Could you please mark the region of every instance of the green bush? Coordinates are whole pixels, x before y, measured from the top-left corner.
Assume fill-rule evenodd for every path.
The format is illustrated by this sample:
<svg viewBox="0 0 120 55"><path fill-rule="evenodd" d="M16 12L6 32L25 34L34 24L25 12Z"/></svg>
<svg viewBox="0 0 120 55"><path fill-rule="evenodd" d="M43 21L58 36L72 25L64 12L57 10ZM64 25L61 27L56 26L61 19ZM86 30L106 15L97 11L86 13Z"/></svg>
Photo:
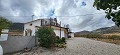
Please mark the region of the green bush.
<svg viewBox="0 0 120 55"><path fill-rule="evenodd" d="M66 43L66 38L64 37L62 37L61 41L62 43Z"/></svg>
<svg viewBox="0 0 120 55"><path fill-rule="evenodd" d="M56 36L55 44L56 43L61 43L61 38L58 36Z"/></svg>
<svg viewBox="0 0 120 55"><path fill-rule="evenodd" d="M61 37L56 37L55 43L66 43L66 38L65 37L59 38Z"/></svg>
<svg viewBox="0 0 120 55"><path fill-rule="evenodd" d="M38 40L40 44L39 43L40 46L48 48L53 47L51 46L55 44L54 43L55 37L54 32L52 28L45 27L41 27L36 33L36 35L38 38Z"/></svg>
<svg viewBox="0 0 120 55"><path fill-rule="evenodd" d="M111 39L115 40L116 39L120 40L120 36L117 35L105 36L101 34L95 34L91 33L93 34L87 34L79 35L82 37L89 38L93 38L106 39Z"/></svg>
<svg viewBox="0 0 120 55"><path fill-rule="evenodd" d="M93 34L85 34L81 35L81 37L92 38L102 38L102 35L100 34L95 34L97 33Z"/></svg>
<svg viewBox="0 0 120 55"><path fill-rule="evenodd" d="M111 35L113 36L108 36L108 39L113 39L113 40L117 39L120 40L120 36L116 35Z"/></svg>
<svg viewBox="0 0 120 55"><path fill-rule="evenodd" d="M66 47L66 38L65 37L59 38L61 37L56 37L55 44L56 47L60 47L61 48Z"/></svg>

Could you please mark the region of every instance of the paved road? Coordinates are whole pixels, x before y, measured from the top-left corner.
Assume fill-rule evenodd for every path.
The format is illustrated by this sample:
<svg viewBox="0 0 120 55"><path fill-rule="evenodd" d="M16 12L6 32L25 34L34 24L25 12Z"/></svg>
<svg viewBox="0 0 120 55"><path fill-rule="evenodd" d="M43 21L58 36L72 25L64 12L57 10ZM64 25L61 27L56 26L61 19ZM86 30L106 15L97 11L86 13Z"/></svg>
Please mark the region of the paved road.
<svg viewBox="0 0 120 55"><path fill-rule="evenodd" d="M69 39L67 42L67 48L65 49L59 49L59 51L54 51L42 50L40 47L38 50L37 49L33 55L120 55L120 45L110 44L112 43L107 43L99 41L97 41L85 38L71 38L73 39ZM28 55L29 53L29 55L33 53L32 51L27 53ZM26 53L22 54L20 55L25 55Z"/></svg>

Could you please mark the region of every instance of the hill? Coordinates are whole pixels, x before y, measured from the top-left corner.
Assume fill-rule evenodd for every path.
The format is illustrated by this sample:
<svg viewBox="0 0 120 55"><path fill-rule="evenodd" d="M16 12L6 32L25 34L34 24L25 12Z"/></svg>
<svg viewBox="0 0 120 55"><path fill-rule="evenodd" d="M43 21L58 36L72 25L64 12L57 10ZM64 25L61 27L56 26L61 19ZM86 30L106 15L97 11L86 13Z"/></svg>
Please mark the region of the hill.
<svg viewBox="0 0 120 55"><path fill-rule="evenodd" d="M75 35L76 36L87 34L94 33L103 34L116 33L120 33L120 27L114 26L110 27L107 27L101 28L91 31L84 31L76 32Z"/></svg>
<svg viewBox="0 0 120 55"><path fill-rule="evenodd" d="M106 27L97 29L92 31L94 33L99 33L103 34L116 33L120 33L120 27L114 26L110 27Z"/></svg>

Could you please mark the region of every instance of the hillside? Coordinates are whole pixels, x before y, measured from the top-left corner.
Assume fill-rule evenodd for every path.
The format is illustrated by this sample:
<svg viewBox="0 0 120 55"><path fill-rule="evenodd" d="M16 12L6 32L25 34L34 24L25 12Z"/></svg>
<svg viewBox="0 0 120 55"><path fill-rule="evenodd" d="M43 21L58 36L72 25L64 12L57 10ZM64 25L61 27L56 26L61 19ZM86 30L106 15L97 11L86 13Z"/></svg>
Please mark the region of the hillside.
<svg viewBox="0 0 120 55"><path fill-rule="evenodd" d="M24 23L14 23L9 27L9 31L24 31Z"/></svg>
<svg viewBox="0 0 120 55"><path fill-rule="evenodd" d="M75 33L77 34L88 34L92 32L88 31L84 30L85 31L77 32Z"/></svg>
<svg viewBox="0 0 120 55"><path fill-rule="evenodd" d="M120 27L114 26L110 27L100 28L92 31L92 32L97 33L105 34L112 33L120 33Z"/></svg>
<svg viewBox="0 0 120 55"><path fill-rule="evenodd" d="M97 29L90 32L91 31L86 31L76 32L75 35L79 36L80 35L93 33L105 34L114 33L120 33L120 27L114 26L110 27L106 27Z"/></svg>

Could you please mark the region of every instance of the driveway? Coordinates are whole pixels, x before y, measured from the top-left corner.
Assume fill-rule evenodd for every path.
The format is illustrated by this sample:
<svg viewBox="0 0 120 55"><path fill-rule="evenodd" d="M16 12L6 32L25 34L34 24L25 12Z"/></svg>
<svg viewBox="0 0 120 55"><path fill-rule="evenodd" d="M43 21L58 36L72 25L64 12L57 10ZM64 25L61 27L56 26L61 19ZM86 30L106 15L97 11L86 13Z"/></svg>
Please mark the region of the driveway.
<svg viewBox="0 0 120 55"><path fill-rule="evenodd" d="M109 43L98 41L93 40L85 38L72 38L68 40L67 41L67 48L63 49L65 48L58 49L57 51L52 51L44 49L44 50L41 48L36 49L38 50L33 50L33 51L21 54L19 55L26 55L24 54L33 55L120 55L120 45L117 45ZM15 55L17 55L16 53Z"/></svg>

